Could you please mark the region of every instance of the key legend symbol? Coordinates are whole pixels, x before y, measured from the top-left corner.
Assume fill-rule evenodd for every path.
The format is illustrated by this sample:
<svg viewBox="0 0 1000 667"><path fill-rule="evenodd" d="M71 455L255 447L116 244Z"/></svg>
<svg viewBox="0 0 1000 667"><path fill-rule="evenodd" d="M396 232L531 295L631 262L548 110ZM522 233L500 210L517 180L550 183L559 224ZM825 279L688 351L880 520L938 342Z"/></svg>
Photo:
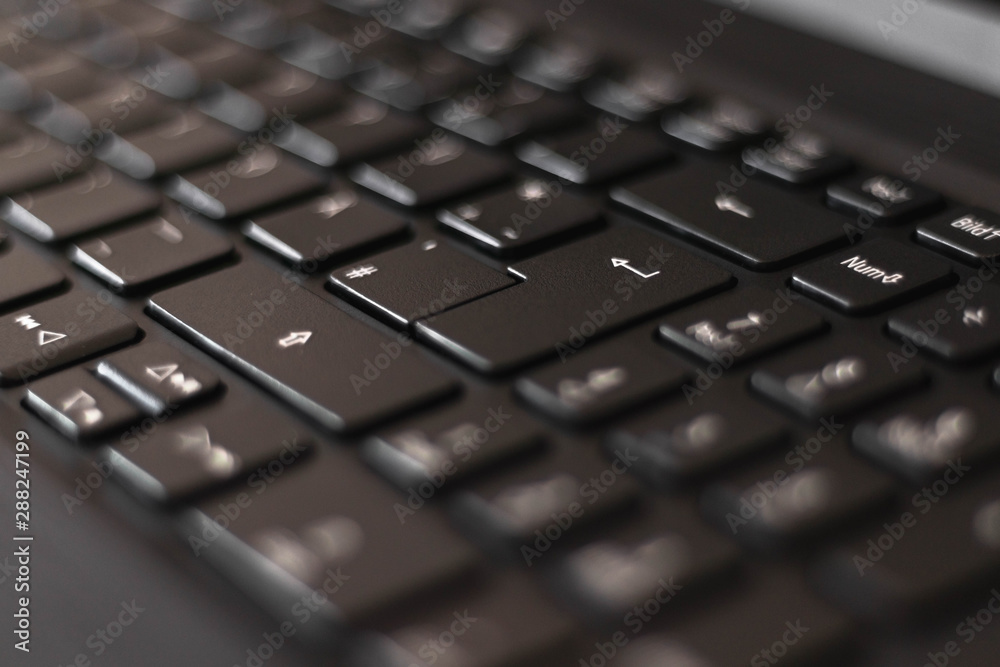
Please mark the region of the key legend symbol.
<svg viewBox="0 0 1000 667"><path fill-rule="evenodd" d="M88 426L100 422L104 416L102 411L96 407L96 400L89 394L81 389L62 401L61 408L64 413L73 412L78 412L83 423Z"/></svg>
<svg viewBox="0 0 1000 667"><path fill-rule="evenodd" d="M659 274L661 271L657 271L647 274L630 265L630 260L619 258L613 258L611 259L613 267L622 267L645 279L653 277Z"/></svg>
<svg viewBox="0 0 1000 667"><path fill-rule="evenodd" d="M370 265L365 265L356 267L345 274L348 279L353 279L365 277L373 274L378 271L377 267Z"/></svg>
<svg viewBox="0 0 1000 667"><path fill-rule="evenodd" d="M23 327L28 330L33 329L41 325L30 315L26 314L15 318L15 321Z"/></svg>
<svg viewBox="0 0 1000 667"><path fill-rule="evenodd" d="M717 207L720 211L728 212L732 212L749 219L754 217L755 213L753 208L742 202L736 196L724 194L719 194L714 200Z"/></svg>
<svg viewBox="0 0 1000 667"><path fill-rule="evenodd" d="M309 340L312 335L312 332L291 332L278 340L278 345L283 348L287 348L298 345L304 345Z"/></svg>
<svg viewBox="0 0 1000 667"><path fill-rule="evenodd" d="M974 324L979 327L984 327L988 319L988 313L987 309L982 307L976 310L969 308L964 311L962 321L964 325L971 328Z"/></svg>

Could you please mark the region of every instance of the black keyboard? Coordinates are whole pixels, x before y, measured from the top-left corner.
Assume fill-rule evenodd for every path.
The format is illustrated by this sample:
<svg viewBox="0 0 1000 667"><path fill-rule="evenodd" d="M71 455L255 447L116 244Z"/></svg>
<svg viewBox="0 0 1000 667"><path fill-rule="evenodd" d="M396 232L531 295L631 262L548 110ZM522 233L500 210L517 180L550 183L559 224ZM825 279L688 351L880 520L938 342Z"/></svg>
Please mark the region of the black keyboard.
<svg viewBox="0 0 1000 667"><path fill-rule="evenodd" d="M947 199L921 184L862 165L804 126L797 130L732 96L685 88L672 64L618 62L573 40L571 31L532 30L516 15L439 1L73 2L28 38L15 14L6 18L0 77L0 383L4 402L23 411L33 429L110 473L148 522L161 524L275 618L274 631L310 639L351 667L551 667L724 667L740 665L878 665L883 642L942 636L929 665L963 653L964 665L996 665L998 635L950 636L951 618L984 621L1000 578L1000 478L991 464L1000 452L1000 291L992 282L1000 255L1000 214Z"/></svg>

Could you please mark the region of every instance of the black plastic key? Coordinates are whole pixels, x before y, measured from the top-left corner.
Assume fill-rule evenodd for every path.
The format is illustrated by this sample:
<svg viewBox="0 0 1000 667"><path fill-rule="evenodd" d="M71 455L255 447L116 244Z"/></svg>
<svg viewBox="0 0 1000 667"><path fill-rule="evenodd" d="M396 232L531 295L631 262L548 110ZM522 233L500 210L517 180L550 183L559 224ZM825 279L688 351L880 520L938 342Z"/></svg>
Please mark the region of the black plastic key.
<svg viewBox="0 0 1000 667"><path fill-rule="evenodd" d="M496 396L496 400L470 399L461 405L429 416L416 418L370 439L365 444L361 454L369 464L405 492L416 490L421 497L432 496L443 489L449 490L472 475L500 467L506 462L539 450L544 443L544 431L536 420L504 396Z"/></svg>
<svg viewBox="0 0 1000 667"><path fill-rule="evenodd" d="M237 156L230 161L172 177L166 187L168 195L214 219L241 217L251 212L324 187L329 183L329 177L311 165L279 149L265 146L252 151L242 157Z"/></svg>
<svg viewBox="0 0 1000 667"><path fill-rule="evenodd" d="M807 418L841 415L874 405L877 401L920 386L925 378L923 366L918 362L899 364L889 352L861 339L839 339L810 345L772 362L763 365L752 373L751 382L753 388L785 407Z"/></svg>
<svg viewBox="0 0 1000 667"><path fill-rule="evenodd" d="M785 421L772 412L762 409L741 392L724 395L710 394L691 403L672 402L629 420L609 433L605 444L611 452L630 451L640 459L635 473L659 488L674 488L714 470L744 459L749 455L763 451L787 440L789 428Z"/></svg>
<svg viewBox="0 0 1000 667"><path fill-rule="evenodd" d="M61 174L65 177L86 169L92 162L91 158L81 156L72 148L39 133L32 133L21 139L0 145L0 194L10 195L57 182Z"/></svg>
<svg viewBox="0 0 1000 667"><path fill-rule="evenodd" d="M244 224L243 232L247 237L281 256L285 260L306 270L314 270L334 259L355 254L377 244L387 242L403 234L409 227L405 219L358 197L353 191L341 189L290 208L260 216L255 216Z"/></svg>
<svg viewBox="0 0 1000 667"><path fill-rule="evenodd" d="M131 226L78 244L69 252L72 260L117 290L130 293L170 279L186 272L192 272L224 258L233 252L233 245L229 240L205 230L196 223L188 221L183 213L175 210L164 210L163 214Z"/></svg>
<svg viewBox="0 0 1000 667"><path fill-rule="evenodd" d="M501 181L508 173L506 160L450 136L439 128L415 142L415 149L407 153L360 165L351 170L350 177L357 183L399 204L407 206L425 206L434 204Z"/></svg>
<svg viewBox="0 0 1000 667"><path fill-rule="evenodd" d="M305 457L312 445L308 436L289 424L279 413L263 405L255 405L252 410L240 409L229 403L225 403L217 410L172 418L141 439L136 435L127 435L112 445L104 448L100 454L115 468L115 476L146 502L169 505L196 497L211 489L241 478L245 479L261 466L278 459L284 468L289 462Z"/></svg>
<svg viewBox="0 0 1000 667"><path fill-rule="evenodd" d="M693 238L717 251L756 270L769 270L781 267L827 248L848 243L841 217L806 199L791 195L779 186L758 180L746 180L737 188L729 183L731 175L727 167L702 161L692 161L679 169L667 171L612 189L611 197L615 201L663 223L676 233ZM729 188L724 191L720 183Z"/></svg>
<svg viewBox="0 0 1000 667"><path fill-rule="evenodd" d="M462 592L394 611L377 620L378 635L363 639L356 648L357 654L346 662L351 667L406 667L452 659L445 656L461 654L464 664L481 667L571 667L568 656L573 654L577 630L573 620L545 596L534 583L519 574L507 571L491 577L488 582L469 584ZM453 633L456 638L453 644L449 638L441 642L442 633Z"/></svg>
<svg viewBox="0 0 1000 667"><path fill-rule="evenodd" d="M792 282L794 288L850 314L860 315L877 311L906 300L949 281L953 277L950 265L916 248L885 238L858 245L800 268L793 273Z"/></svg>
<svg viewBox="0 0 1000 667"><path fill-rule="evenodd" d="M633 126L619 117L602 116L597 122L582 129L559 135L553 138L530 141L517 147L514 153L524 162L560 178L579 185L591 185L617 178L648 166L667 162L674 154L658 132L639 126Z"/></svg>
<svg viewBox="0 0 1000 667"><path fill-rule="evenodd" d="M55 428L68 437L75 440L87 440L125 427L131 423L139 421L142 416L137 408L85 370L78 368L30 383L23 403L40 415Z"/></svg>
<svg viewBox="0 0 1000 667"><path fill-rule="evenodd" d="M512 189L454 205L438 212L438 218L441 223L463 234L479 246L497 255L504 255L527 251L575 232L581 232L597 224L602 216L596 201L567 192L559 182L529 179Z"/></svg>
<svg viewBox="0 0 1000 667"><path fill-rule="evenodd" d="M185 171L228 156L241 147L241 139L235 131L196 111L187 111L173 120L126 135L125 139L114 137L106 149L102 146L102 159L135 178L147 179Z"/></svg>
<svg viewBox="0 0 1000 667"><path fill-rule="evenodd" d="M105 297L78 290L14 312L0 319L0 386L22 383L38 375L125 343L135 338L139 330L135 322L113 308Z"/></svg>
<svg viewBox="0 0 1000 667"><path fill-rule="evenodd" d="M992 211L979 208L964 208L957 211L950 212L918 225L916 233L917 241L968 264L976 265L982 263L996 270L996 261L1000 256L1000 215Z"/></svg>
<svg viewBox="0 0 1000 667"><path fill-rule="evenodd" d="M439 315L432 321L416 323L418 335L444 348L478 370L489 373L505 372L536 359L563 354L572 354L594 336L603 335L634 320L723 289L730 284L731 275L639 228L616 228L514 265L509 269L527 281Z"/></svg>
<svg viewBox="0 0 1000 667"><path fill-rule="evenodd" d="M827 179L849 169L851 165L850 159L842 155L833 153L823 140L808 133L796 132L779 142L773 138L766 139L761 146L754 146L743 149L742 160L747 166L788 184L793 185L808 185Z"/></svg>
<svg viewBox="0 0 1000 667"><path fill-rule="evenodd" d="M381 155L411 144L415 139L425 136L431 126L418 117L391 110L384 104L370 98L352 96L340 109L328 116L307 122L302 125L305 131L296 126L279 138L279 142L288 150L323 166L352 164L360 160Z"/></svg>
<svg viewBox="0 0 1000 667"><path fill-rule="evenodd" d="M903 406L885 410L859 423L852 434L855 446L869 457L915 484L924 484L946 470L953 461L960 460L977 467L1000 452L1000 437L991 426L996 406L995 398L989 396L949 397L938 395L912 398Z"/></svg>
<svg viewBox="0 0 1000 667"><path fill-rule="evenodd" d="M784 667L809 667L854 664L853 627L847 617L819 599L809 590L803 577L789 568L774 568L762 572L732 588L730 597L703 614L689 614L673 623L666 632L633 639L615 660L614 667L760 667L780 664Z"/></svg>
<svg viewBox="0 0 1000 667"><path fill-rule="evenodd" d="M61 272L36 255L20 246L13 246L0 254L0 309L6 309L24 300L54 289L63 284L65 278Z"/></svg>
<svg viewBox="0 0 1000 667"><path fill-rule="evenodd" d="M630 629L635 629L629 621L637 618L637 610L651 599L657 600L664 615L686 609L684 600L705 599L713 586L728 581L738 561L739 549L704 524L694 509L684 502L647 502L636 511L636 515L607 528L598 538L573 550L551 565L547 574L556 591L578 617L595 624L620 624L625 620Z"/></svg>
<svg viewBox="0 0 1000 667"><path fill-rule="evenodd" d="M361 66L359 71L347 78L349 85L364 94L399 109L412 112L425 105L437 102L464 86L478 81L488 95L494 93L501 83L493 74L480 75L480 70L467 61L446 51L414 49L404 47L381 54L377 59Z"/></svg>
<svg viewBox="0 0 1000 667"><path fill-rule="evenodd" d="M363 261L335 270L330 277L330 287L336 291L359 302L379 316L398 326L410 326L420 318L433 318L435 314L515 284L514 279L491 268L445 243L434 240L416 242L367 258Z"/></svg>
<svg viewBox="0 0 1000 667"><path fill-rule="evenodd" d="M752 141L769 129L765 117L757 110L739 101L727 98L717 100L711 103L665 116L661 125L667 134L678 140L710 151L719 152L732 150Z"/></svg>
<svg viewBox="0 0 1000 667"><path fill-rule="evenodd" d="M905 181L885 174L865 173L849 177L828 186L827 191L827 200L830 206L855 215L865 215L876 222L887 223L902 222L915 216L932 211L940 205L942 201L940 194L909 181Z"/></svg>
<svg viewBox="0 0 1000 667"><path fill-rule="evenodd" d="M986 356L1000 347L1000 329L995 325L1000 314L1000 288L986 284L979 292L973 292L965 286L958 287L944 295L916 304L894 314L889 320L888 325L890 332L907 340L919 347L951 361L961 362L970 361Z"/></svg>
<svg viewBox="0 0 1000 667"><path fill-rule="evenodd" d="M263 480L259 475L244 486L200 503L186 521L196 553L212 562L277 613L284 614L308 594L318 620L323 618L338 629L387 617L388 613L405 608L415 597L426 603L425 592L441 592L467 574L478 560L476 552L452 530L433 506L410 511L405 499L360 465L347 451L324 448L311 459L282 467L282 476L260 490ZM235 502L242 509L238 521L232 521L228 533L214 519ZM313 598L313 591L323 591L327 596Z"/></svg>
<svg viewBox="0 0 1000 667"><path fill-rule="evenodd" d="M933 615L946 605L962 599L964 594L982 595L995 585L1000 572L1000 503L995 484L977 484L968 478L973 468L956 460L935 480L908 496L902 506L879 514L866 533L845 543L817 565L817 583L827 596L855 614L867 619L881 620Z"/></svg>
<svg viewBox="0 0 1000 667"><path fill-rule="evenodd" d="M585 100L592 105L614 116L620 116L631 121L642 121L667 107L680 104L688 98L689 92L687 84L673 72L673 68L662 63L646 61L638 64L632 69L595 77L585 85L582 92Z"/></svg>
<svg viewBox="0 0 1000 667"><path fill-rule="evenodd" d="M636 460L629 452L618 455L611 461L603 461L589 449L556 452L506 473L496 475L475 484L470 484L450 501L451 515L464 533L494 555L532 566L537 558L544 558L552 544L543 533L558 530L561 537L576 535L587 526L620 512L626 514L638 498L638 484L628 475Z"/></svg>
<svg viewBox="0 0 1000 667"><path fill-rule="evenodd" d="M744 362L822 332L828 326L822 317L800 304L801 296L784 288L771 292L754 287L747 287L714 298L671 315L660 324L659 333L663 338L708 362L716 362L729 356L733 359L730 365Z"/></svg>
<svg viewBox="0 0 1000 667"><path fill-rule="evenodd" d="M520 136L565 126L582 118L579 106L571 97L548 91L519 79L510 78L501 80L498 88L490 92L483 86L460 93L431 107L427 114L433 122L467 138L489 146L495 146Z"/></svg>
<svg viewBox="0 0 1000 667"><path fill-rule="evenodd" d="M10 223L38 240L45 242L58 242L153 211L160 205L162 197L155 189L114 172L105 167L96 169L68 182L7 200L0 215Z"/></svg>
<svg viewBox="0 0 1000 667"><path fill-rule="evenodd" d="M620 340L602 344L573 355L559 363L554 363L516 381L515 389L522 398L540 411L555 419L579 425L591 423L610 418L649 402L679 388L689 374L686 368L647 341Z"/></svg>
<svg viewBox="0 0 1000 667"><path fill-rule="evenodd" d="M456 383L408 348L408 339L390 340L294 283L259 265L244 263L155 295L150 301L151 314L180 331L198 345L247 374L331 430L351 430L438 399L456 390Z"/></svg>
<svg viewBox="0 0 1000 667"><path fill-rule="evenodd" d="M171 413L181 406L203 399L219 388L220 381L217 375L166 343L147 343L118 352L100 361L96 370L98 376L128 396L148 413L155 415Z"/></svg>
<svg viewBox="0 0 1000 667"><path fill-rule="evenodd" d="M702 512L721 530L757 550L774 552L796 545L811 546L844 525L886 505L892 497L893 485L889 477L873 469L850 454L840 441L831 440L831 431L838 432L844 425L824 417L820 431L809 440L796 444L782 457L739 472L710 484L701 497Z"/></svg>

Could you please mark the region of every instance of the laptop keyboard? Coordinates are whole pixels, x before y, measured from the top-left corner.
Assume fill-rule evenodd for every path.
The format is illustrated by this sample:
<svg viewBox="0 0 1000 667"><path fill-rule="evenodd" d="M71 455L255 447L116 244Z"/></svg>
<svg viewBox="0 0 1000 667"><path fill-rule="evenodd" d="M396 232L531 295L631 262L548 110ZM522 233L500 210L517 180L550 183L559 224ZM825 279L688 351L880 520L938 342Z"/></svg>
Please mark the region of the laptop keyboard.
<svg viewBox="0 0 1000 667"><path fill-rule="evenodd" d="M101 460L142 507L281 621L309 625L351 665L722 667L741 665L881 665L879 627L914 645L977 608L1000 576L1000 494L995 473L1000 294L992 284L1000 215L946 199L922 185L860 166L806 127L796 132L738 100L684 86L668 65L617 63L564 32L534 31L517 16L440 1L157 2L77 2L64 6L35 39L20 40L15 16L6 18L0 63L0 378L4 395L83 456ZM983 639L969 659L996 654L996 639Z"/></svg>

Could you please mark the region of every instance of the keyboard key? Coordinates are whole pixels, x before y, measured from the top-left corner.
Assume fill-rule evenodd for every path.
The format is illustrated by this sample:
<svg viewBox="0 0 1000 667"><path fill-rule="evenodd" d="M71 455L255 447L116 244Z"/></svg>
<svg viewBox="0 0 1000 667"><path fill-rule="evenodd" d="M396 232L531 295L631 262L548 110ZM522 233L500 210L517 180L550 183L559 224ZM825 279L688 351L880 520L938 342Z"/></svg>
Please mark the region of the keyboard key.
<svg viewBox="0 0 1000 667"><path fill-rule="evenodd" d="M713 607L709 613L690 614L678 619L664 632L633 639L614 662L615 667L714 667L780 665L784 667L812 667L826 663L838 665L856 664L856 656L853 650L854 628L846 617L820 600L809 590L803 577L789 568L772 568L732 588L730 596Z"/></svg>
<svg viewBox="0 0 1000 667"><path fill-rule="evenodd" d="M455 391L457 384L408 348L409 339L390 340L289 280L261 266L246 262L160 293L150 299L150 313L226 363L247 374L327 428L338 431L352 430L439 399Z"/></svg>
<svg viewBox="0 0 1000 667"><path fill-rule="evenodd" d="M413 144L414 140L425 136L429 130L429 124L417 116L392 110L386 105L375 100L359 96L352 96L332 115L293 126L279 137L277 142L285 149L322 166L353 164L361 160L382 155Z"/></svg>
<svg viewBox="0 0 1000 667"><path fill-rule="evenodd" d="M91 158L78 155L75 150L40 133L31 133L23 138L0 145L0 194L11 195L57 182L61 176L65 177L84 170L92 164Z"/></svg>
<svg viewBox="0 0 1000 667"><path fill-rule="evenodd" d="M839 443L823 444L817 437L812 440L824 448L811 455L808 442L790 451L787 455L749 470L742 470L730 477L711 484L702 495L701 504L705 516L721 530L757 550L772 552L798 544L809 546L833 534L834 530L887 504L892 497L893 487L890 479L854 457ZM833 430L835 422L824 420L824 429ZM807 463L805 456L812 456Z"/></svg>
<svg viewBox="0 0 1000 667"><path fill-rule="evenodd" d="M506 160L492 154L484 152L448 135L438 127L427 137L416 140L414 151L355 167L350 173L350 178L357 183L399 204L407 206L425 206L434 204L501 181L508 173Z"/></svg>
<svg viewBox="0 0 1000 667"><path fill-rule="evenodd" d="M220 387L218 376L169 345L157 342L149 342L114 354L100 361L96 370L97 376L128 396L150 414L159 415L175 411L179 406L202 400Z"/></svg>
<svg viewBox="0 0 1000 667"><path fill-rule="evenodd" d="M149 179L185 171L229 156L241 146L241 140L237 133L203 114L189 110L171 121L128 134L125 138L113 137L107 146L102 146L101 159L137 179Z"/></svg>
<svg viewBox="0 0 1000 667"><path fill-rule="evenodd" d="M827 187L827 200L830 206L854 215L863 214L880 223L894 223L901 222L932 211L941 205L942 200L939 194L912 182L894 178L888 175L867 172L848 177Z"/></svg>
<svg viewBox="0 0 1000 667"><path fill-rule="evenodd" d="M631 69L604 76L598 76L584 86L582 93L585 100L590 104L614 116L619 116L631 121L643 121L667 107L680 104L688 98L689 92L687 85L674 74L670 66L654 62L644 62Z"/></svg>
<svg viewBox="0 0 1000 667"><path fill-rule="evenodd" d="M770 270L786 266L805 257L848 242L841 217L803 198L793 196L778 186L758 180L747 180L732 191L720 192L720 184L729 185L731 175L726 167L702 161L692 161L682 168L663 172L611 190L611 200L664 223L672 232L689 237L732 259L755 270Z"/></svg>
<svg viewBox="0 0 1000 667"><path fill-rule="evenodd" d="M438 315L433 321L416 323L417 336L442 347L479 371L490 373L506 372L534 360L556 355L569 356L594 336L606 334L634 320L720 290L730 285L730 274L671 245L655 235L639 228L629 227L610 230L513 265L510 270L527 281Z"/></svg>
<svg viewBox="0 0 1000 667"><path fill-rule="evenodd" d="M428 104L440 101L463 86L479 80L490 94L499 83L492 75L480 75L481 70L468 61L453 54L433 47L427 51L403 47L380 55L377 59L359 67L359 71L348 77L347 82L357 91L402 110L413 112Z"/></svg>
<svg viewBox="0 0 1000 667"><path fill-rule="evenodd" d="M135 338L139 330L134 322L111 306L109 295L101 295L75 290L69 293L12 313L0 318L0 385L9 385L22 383L40 374L97 354L128 342Z"/></svg>
<svg viewBox="0 0 1000 667"><path fill-rule="evenodd" d="M800 304L801 296L784 288L771 292L754 287L746 287L711 299L668 316L660 325L659 332L662 338L710 363L728 360L727 366L745 362L824 331L828 326L822 317Z"/></svg>
<svg viewBox="0 0 1000 667"><path fill-rule="evenodd" d="M72 248L70 256L73 261L119 291L132 293L171 279L185 272L192 272L219 261L232 253L233 245L228 239L205 230L197 224L187 220L181 212L167 209L162 216L157 216L118 232L114 232L80 243Z"/></svg>
<svg viewBox="0 0 1000 667"><path fill-rule="evenodd" d="M276 459L284 466L288 459L295 460L305 456L313 446L307 435L299 431L271 409L259 404L250 409L239 409L230 402L212 411L171 418L142 439L135 434L124 434L119 443L102 449L101 457L110 462L115 470L115 476L139 497L153 503L170 505L193 498L228 482L254 475L263 483L258 468Z"/></svg>
<svg viewBox="0 0 1000 667"><path fill-rule="evenodd" d="M517 187L451 206L438 212L438 218L441 223L461 233L481 248L498 255L508 255L531 250L574 233L583 232L599 224L601 217L600 207L596 201L567 192L559 182L531 179L522 182Z"/></svg>
<svg viewBox="0 0 1000 667"><path fill-rule="evenodd" d="M993 396L948 397L937 395L910 399L905 405L887 410L858 424L853 433L854 445L866 455L915 484L931 481L947 469L950 463L959 459L977 467L985 460L1000 452L1000 437L990 425L998 404Z"/></svg>
<svg viewBox="0 0 1000 667"><path fill-rule="evenodd" d="M185 525L197 554L209 560L255 597L268 603L276 614L285 614L311 590L336 593L317 600L316 615L343 630L342 624L354 626L388 618L388 613L413 608L412 601L420 599L419 608L425 608L428 592L440 592L463 578L480 559L470 545L459 537L433 506L407 512L405 500L357 462L348 451L324 447L310 460L292 464L268 485L258 475L242 487L200 503ZM239 520L227 522L223 508L240 507ZM229 532L219 530L228 524Z"/></svg>
<svg viewBox="0 0 1000 667"><path fill-rule="evenodd" d="M447 48L476 62L490 66L500 66L517 49L527 36L525 26L521 19L508 11L497 8L484 8L469 14L458 20L444 37L442 41Z"/></svg>
<svg viewBox="0 0 1000 667"><path fill-rule="evenodd" d="M813 344L789 354L754 371L750 379L753 388L784 407L810 419L833 415L841 416L864 408L870 408L879 401L919 387L925 379L924 367L918 361L900 366L886 350L859 339L843 339Z"/></svg>
<svg viewBox="0 0 1000 667"><path fill-rule="evenodd" d="M58 242L136 217L154 210L160 205L161 196L155 189L114 172L106 167L96 169L68 182L7 200L0 215L10 223L41 242Z"/></svg>
<svg viewBox="0 0 1000 667"><path fill-rule="evenodd" d="M99 133L114 133L120 135L154 125L167 120L172 114L171 100L148 88L141 87L130 81L124 80L117 84L100 91L93 95L74 101L73 108L81 112L86 118L92 130Z"/></svg>
<svg viewBox="0 0 1000 667"><path fill-rule="evenodd" d="M916 233L916 241L966 263L975 265L996 260L1000 255L1000 215L989 210L978 208L964 208L941 215L930 221L918 225Z"/></svg>
<svg viewBox="0 0 1000 667"><path fill-rule="evenodd" d="M629 451L640 460L634 472L659 488L671 489L718 469L743 460L750 455L767 450L787 440L788 424L771 411L761 409L741 392L724 395L711 394L692 403L669 403L631 419L610 432L607 438L607 448L614 453Z"/></svg>
<svg viewBox="0 0 1000 667"><path fill-rule="evenodd" d="M1000 289L992 285L985 285L980 292L973 292L963 287L957 288L944 295L930 299L897 312L890 319L888 325L890 332L905 339L917 347L949 360L959 362L971 361L983 357L1000 348L1000 334L995 325L996 318L1000 315Z"/></svg>
<svg viewBox="0 0 1000 667"><path fill-rule="evenodd" d="M362 456L375 469L405 492L416 491L420 497L434 496L443 489L451 490L455 485L476 474L498 468L512 460L538 451L544 443L544 431L533 418L506 398L499 397L493 402L471 399L463 404L428 416L416 418L368 440L363 447Z"/></svg>
<svg viewBox="0 0 1000 667"><path fill-rule="evenodd" d="M20 246L12 246L0 255L0 308L9 308L19 302L36 296L61 286L65 279L64 275L45 260Z"/></svg>
<svg viewBox="0 0 1000 667"><path fill-rule="evenodd" d="M961 460L955 460L941 476L909 497L902 507L879 514L861 536L848 541L821 560L817 569L817 582L826 596L851 612L866 619L893 620L938 614L944 606L960 600L967 594L978 596L995 584L1000 571L1000 544L998 526L1000 507L995 485L987 483L977 485L966 477L971 469Z"/></svg>
<svg viewBox="0 0 1000 667"><path fill-rule="evenodd" d="M773 138L766 140L762 146L754 146L743 149L742 160L747 166L788 184L793 185L806 185L813 184L839 174L850 168L851 162L849 158L832 152L823 140L809 133L795 132L780 142Z"/></svg>
<svg viewBox="0 0 1000 667"><path fill-rule="evenodd" d="M655 131L639 126L633 126L619 117L602 116L596 123L582 129L560 135L550 140L545 139L530 141L517 147L515 153L519 159L530 165L577 185L589 185L610 180L651 165L665 162L672 158L673 152Z"/></svg>
<svg viewBox="0 0 1000 667"><path fill-rule="evenodd" d="M243 231L247 237L292 263L310 272L332 260L359 253L377 244L388 242L404 234L410 228L406 220L357 196L353 191L341 189L284 210L260 216L255 216L244 224Z"/></svg>
<svg viewBox="0 0 1000 667"><path fill-rule="evenodd" d="M688 376L687 369L651 344L639 345L630 340L618 340L593 347L574 355L560 363L554 363L516 381L515 389L522 398L541 412L555 419L578 425L589 424L614 417L678 389Z"/></svg>
<svg viewBox="0 0 1000 667"><path fill-rule="evenodd" d="M680 611L685 600L703 598L709 589L726 581L737 564L739 549L704 524L693 509L667 501L649 504L635 512L638 516L609 527L599 538L569 552L554 564L547 577L558 594L577 615L596 624L621 623L623 618L636 618L635 610L651 599L657 599L661 604L672 603L659 612Z"/></svg>
<svg viewBox="0 0 1000 667"><path fill-rule="evenodd" d="M951 266L916 248L892 240L880 239L858 245L800 268L793 273L792 284L794 288L849 314L857 315L875 312L909 299L950 281L952 277Z"/></svg>
<svg viewBox="0 0 1000 667"><path fill-rule="evenodd" d="M329 183L329 176L305 162L273 147L260 147L245 156L235 158L224 164L219 164L171 177L166 186L167 194L181 203L189 206L214 219L242 217L251 212L324 187Z"/></svg>
<svg viewBox="0 0 1000 667"><path fill-rule="evenodd" d="M410 667L462 655L463 663L452 663L482 667L511 667L515 665L526 667L562 667L568 664L566 656L573 654L577 631L572 619L544 596L535 584L517 573L508 571L499 573L487 582L470 585L458 593L408 608L400 609L389 618L378 620L378 629L385 633L364 639L357 648L360 655L355 663L349 660L345 663L356 667ZM442 643L442 633L451 633L453 627L456 633L454 644L447 637Z"/></svg>
<svg viewBox="0 0 1000 667"><path fill-rule="evenodd" d="M23 403L64 435L73 440L86 440L124 428L131 423L139 421L142 416L138 409L121 396L100 382L88 372L79 367L29 384Z"/></svg>
<svg viewBox="0 0 1000 667"><path fill-rule="evenodd" d="M662 123L663 130L672 137L685 143L714 152L730 151L754 140L769 129L766 118L758 111L736 100L725 98L714 101L708 105L699 106L687 111L679 112L665 116Z"/></svg>
<svg viewBox="0 0 1000 667"><path fill-rule="evenodd" d="M270 119L280 115L292 118L299 122L327 113L341 103L345 95L344 89L340 84L321 78L316 75L291 66L281 66L271 69L267 77L241 89L239 93L247 98L255 108L248 110L247 118L237 127L257 129L265 127Z"/></svg>
<svg viewBox="0 0 1000 667"><path fill-rule="evenodd" d="M558 531L561 538L579 535L587 526L619 513L626 514L638 497L638 486L628 473L634 464L632 455L624 454L607 463L586 449L555 453L505 474L497 474L456 494L450 502L451 514L455 522L468 537L492 554L531 566L551 548L551 537L539 544L539 533Z"/></svg>
<svg viewBox="0 0 1000 667"><path fill-rule="evenodd" d="M599 65L600 58L598 54L585 40L583 34L536 38L521 47L508 66L521 79L553 91L568 92L576 88L578 84L590 78Z"/></svg>
<svg viewBox="0 0 1000 667"><path fill-rule="evenodd" d="M367 258L362 262L335 270L330 277L330 287L346 297L360 302L362 306L397 326L405 327L413 324L417 319L432 317L437 313L515 284L515 280L442 242L429 240L419 241Z"/></svg>
<svg viewBox="0 0 1000 667"><path fill-rule="evenodd" d="M571 97L554 93L519 79L509 78L500 80L500 86L490 93L481 85L477 88L461 91L454 96L431 107L428 111L429 118L438 125L474 141L490 146L496 146L517 137L566 126L582 118L580 107Z"/></svg>

